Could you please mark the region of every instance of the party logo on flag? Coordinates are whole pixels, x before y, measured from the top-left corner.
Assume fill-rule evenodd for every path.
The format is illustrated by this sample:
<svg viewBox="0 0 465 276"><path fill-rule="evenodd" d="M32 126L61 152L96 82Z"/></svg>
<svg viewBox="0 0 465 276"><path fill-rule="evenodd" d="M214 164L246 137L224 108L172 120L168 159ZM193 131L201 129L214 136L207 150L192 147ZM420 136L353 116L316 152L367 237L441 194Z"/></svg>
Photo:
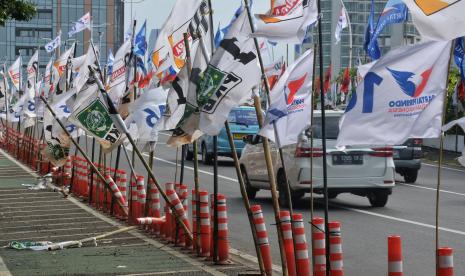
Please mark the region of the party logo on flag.
<svg viewBox="0 0 465 276"><path fill-rule="evenodd" d="M417 75L411 72L403 72L394 70L387 68L394 78L404 93L409 96L415 98L419 97L422 93L430 77L433 67L432 67L421 73L422 74Z"/></svg>
<svg viewBox="0 0 465 276"><path fill-rule="evenodd" d="M98 97L96 100L84 109L76 116L80 123L88 130L100 138L105 139L108 133L112 128L113 123L111 118L108 114L108 112L104 104L103 104Z"/></svg>
<svg viewBox="0 0 465 276"><path fill-rule="evenodd" d="M47 142L47 146L46 151L56 160L61 160L67 157L69 153L69 148L65 148L63 147L59 144L55 144L51 142Z"/></svg>
<svg viewBox="0 0 465 276"><path fill-rule="evenodd" d="M272 15L281 16L287 15L295 9L299 3L300 0L286 0L284 4L272 8Z"/></svg>
<svg viewBox="0 0 465 276"><path fill-rule="evenodd" d="M429 16L440 11L449 7L463 0L415 0L416 5L422 10L425 15Z"/></svg>
<svg viewBox="0 0 465 276"><path fill-rule="evenodd" d="M288 106L289 105L293 104L295 97L297 93L303 85L307 76L307 73L301 77L295 80L289 82L287 86L288 90L288 93L286 93L286 98Z"/></svg>

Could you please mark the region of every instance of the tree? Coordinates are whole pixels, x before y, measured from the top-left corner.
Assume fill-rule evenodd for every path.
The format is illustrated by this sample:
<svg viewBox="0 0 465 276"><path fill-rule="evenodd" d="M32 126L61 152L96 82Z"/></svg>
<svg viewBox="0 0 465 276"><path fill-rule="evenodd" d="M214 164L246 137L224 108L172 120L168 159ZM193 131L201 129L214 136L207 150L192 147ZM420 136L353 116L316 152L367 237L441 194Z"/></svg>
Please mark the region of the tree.
<svg viewBox="0 0 465 276"><path fill-rule="evenodd" d="M0 0L0 26L5 26L6 21L14 19L20 21L27 21L32 19L36 15L37 11L35 4L29 1L19 0Z"/></svg>

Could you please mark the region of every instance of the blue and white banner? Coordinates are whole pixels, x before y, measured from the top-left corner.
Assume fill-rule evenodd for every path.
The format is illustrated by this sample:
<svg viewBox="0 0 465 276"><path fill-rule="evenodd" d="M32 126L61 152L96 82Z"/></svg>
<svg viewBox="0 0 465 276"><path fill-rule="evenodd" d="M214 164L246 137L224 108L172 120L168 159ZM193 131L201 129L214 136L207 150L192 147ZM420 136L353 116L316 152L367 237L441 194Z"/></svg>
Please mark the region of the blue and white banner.
<svg viewBox="0 0 465 276"><path fill-rule="evenodd" d="M441 120L444 101L444 94L446 90L449 55L451 48L451 41L447 42L428 42L404 47L393 50L373 64L364 77L363 81L358 85L356 93L353 93L340 123L340 131L337 142L337 146L341 147L349 145L400 145L409 138L438 138L441 132Z"/></svg>
<svg viewBox="0 0 465 276"><path fill-rule="evenodd" d="M55 49L61 45L61 31L60 33L56 38L52 40L44 46L45 50L49 53L54 51Z"/></svg>
<svg viewBox="0 0 465 276"><path fill-rule="evenodd" d="M456 39L456 43L454 49L454 58L455 62L459 69L462 80L465 80L465 54L464 41L464 37L463 37Z"/></svg>
<svg viewBox="0 0 465 276"><path fill-rule="evenodd" d="M71 31L68 32L69 37L86 29L90 30L91 28L91 16L89 12L84 15L76 22L74 24L71 28Z"/></svg>

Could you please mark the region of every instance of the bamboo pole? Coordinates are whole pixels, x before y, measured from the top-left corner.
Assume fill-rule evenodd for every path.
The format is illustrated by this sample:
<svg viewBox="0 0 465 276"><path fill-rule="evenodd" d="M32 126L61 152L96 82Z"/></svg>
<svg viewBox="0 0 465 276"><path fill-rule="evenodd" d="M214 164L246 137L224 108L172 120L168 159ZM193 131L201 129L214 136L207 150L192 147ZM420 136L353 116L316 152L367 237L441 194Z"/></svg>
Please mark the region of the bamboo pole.
<svg viewBox="0 0 465 276"><path fill-rule="evenodd" d="M119 168L120 158L121 149L122 145L119 145L117 150L115 164L115 172L113 178L116 182L117 172ZM115 199L114 195L112 195L110 206L110 215L114 215L113 214Z"/></svg>
<svg viewBox="0 0 465 276"><path fill-rule="evenodd" d="M95 165L92 163L90 159L81 147L71 135L62 122L56 116L56 114L51 107L44 97L41 94L40 98L44 103L46 107L50 112L54 118L59 124L60 126L68 137L69 137L71 141L74 145L79 151L90 165L92 169L97 175L100 180L108 186L108 184L105 179L103 175L99 172ZM120 201L117 201L119 206L122 208L123 212L127 215L127 211L128 212L126 207L122 205Z"/></svg>

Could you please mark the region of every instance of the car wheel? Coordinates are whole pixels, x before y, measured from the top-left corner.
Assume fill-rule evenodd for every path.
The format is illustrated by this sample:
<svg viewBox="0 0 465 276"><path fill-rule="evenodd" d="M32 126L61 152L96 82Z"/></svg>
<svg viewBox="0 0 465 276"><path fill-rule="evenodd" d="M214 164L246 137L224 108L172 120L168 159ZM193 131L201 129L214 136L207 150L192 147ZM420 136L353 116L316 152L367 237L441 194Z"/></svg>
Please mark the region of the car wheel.
<svg viewBox="0 0 465 276"><path fill-rule="evenodd" d="M389 194L387 191L373 191L375 192L370 192L367 196L370 203L372 207L384 207L386 204L388 200Z"/></svg>
<svg viewBox="0 0 465 276"><path fill-rule="evenodd" d="M207 165L211 165L212 163L212 158L211 154L209 154L206 148L205 144L202 144L202 148L201 152L202 160L203 164Z"/></svg>
<svg viewBox="0 0 465 276"><path fill-rule="evenodd" d="M334 192L332 192L328 191L328 199L335 199L338 195L338 193Z"/></svg>
<svg viewBox="0 0 465 276"><path fill-rule="evenodd" d="M418 170L406 170L404 174L404 179L406 183L415 183L417 179L418 175Z"/></svg>
<svg viewBox="0 0 465 276"><path fill-rule="evenodd" d="M283 172L278 172L278 178L277 176L279 192L278 197L278 201L280 205L281 206L287 208L291 205L290 204L287 189L286 180Z"/></svg>
<svg viewBox="0 0 465 276"><path fill-rule="evenodd" d="M250 182L246 171L244 167L242 165L241 168L241 172L242 176L245 186L247 195L249 199L254 199L256 198L256 194L260 190L252 187Z"/></svg>
<svg viewBox="0 0 465 276"><path fill-rule="evenodd" d="M185 154L185 159L189 161L192 161L194 157L193 152L189 151L189 147L190 146L186 145Z"/></svg>

